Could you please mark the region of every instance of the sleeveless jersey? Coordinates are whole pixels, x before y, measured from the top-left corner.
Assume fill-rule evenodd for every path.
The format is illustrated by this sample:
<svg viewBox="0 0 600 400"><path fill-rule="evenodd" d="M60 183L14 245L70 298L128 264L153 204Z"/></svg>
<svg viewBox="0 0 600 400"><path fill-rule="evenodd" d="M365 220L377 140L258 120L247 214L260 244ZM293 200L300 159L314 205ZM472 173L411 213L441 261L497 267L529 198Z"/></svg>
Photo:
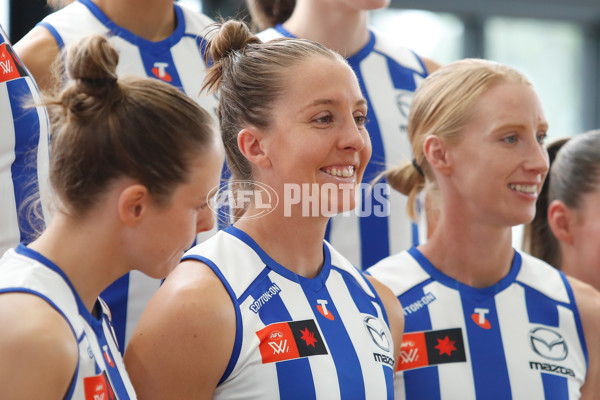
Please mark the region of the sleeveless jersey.
<svg viewBox="0 0 600 400"><path fill-rule="evenodd" d="M371 275L390 287L402 302L405 318L405 331L396 377L396 399L514 399L518 400L543 399L578 399L586 376L588 356L580 318L572 290L564 274L538 259L516 251L509 274L498 283L488 288L478 289L463 284L438 271L415 247L383 260L368 270Z"/></svg>
<svg viewBox="0 0 600 400"><path fill-rule="evenodd" d="M125 369L114 335L109 318L108 310L100 299L95 306L99 317L93 316L87 309L64 272L56 265L40 254L20 244L17 248L8 250L0 260L0 294L15 292L28 293L40 297L62 315L71 327L79 346L79 358L72 382L64 399L94 400L99 399L133 399L137 398Z"/></svg>
<svg viewBox="0 0 600 400"><path fill-rule="evenodd" d="M393 39L372 30L369 41L361 50L347 59L358 79L362 92L368 103L367 123L366 127L370 135L372 146L372 157L366 168L363 183L369 183L383 170L412 159L412 152L407 133L407 116L414 92L427 75L425 67L419 57L410 50L397 44ZM330 220L327 238L330 243L355 265L361 268L367 268L383 258L419 244L419 237L425 237L406 214L407 197L390 188L384 181L370 190L364 185L356 210L337 215ZM280 25L257 34L264 41L280 37L294 37Z"/></svg>
<svg viewBox="0 0 600 400"><path fill-rule="evenodd" d="M0 254L22 242L30 242L44 229L44 221L42 215L48 215L41 208L39 192L43 193L40 199L45 199L44 193L48 191L49 149L49 122L46 109L41 106L29 108L32 104L41 102L38 88L27 70L14 52L6 34L0 25L0 133L0 197Z"/></svg>
<svg viewBox="0 0 600 400"><path fill-rule="evenodd" d="M209 17L191 11L174 3L174 10L177 22L174 32L164 40L157 42L148 41L115 24L90 0L78 0L43 19L39 24L50 31L62 51L70 43L86 35L95 33L107 37L112 45L119 53L119 61L116 72L120 75L128 74L160 79L177 87L194 99L215 118L217 101L216 97L201 95L202 81L207 69L204 59L203 34L207 26L213 22ZM161 280L150 278L138 271L132 271L112 284L101 296L108 304L113 315L113 323L121 349L124 349L148 301L161 284ZM203 240L210 235L214 234L215 230L199 235L198 240Z"/></svg>
<svg viewBox="0 0 600 400"><path fill-rule="evenodd" d="M338 399L342 398L379 399L393 399L393 343L384 308L376 292L364 276L326 242L323 247L325 259L322 271L313 279L304 278L293 273L270 258L247 234L231 226L187 252L184 258L197 260L207 264L220 279L230 295L236 311L237 324L234 349L226 371L213 395L215 399Z"/></svg>

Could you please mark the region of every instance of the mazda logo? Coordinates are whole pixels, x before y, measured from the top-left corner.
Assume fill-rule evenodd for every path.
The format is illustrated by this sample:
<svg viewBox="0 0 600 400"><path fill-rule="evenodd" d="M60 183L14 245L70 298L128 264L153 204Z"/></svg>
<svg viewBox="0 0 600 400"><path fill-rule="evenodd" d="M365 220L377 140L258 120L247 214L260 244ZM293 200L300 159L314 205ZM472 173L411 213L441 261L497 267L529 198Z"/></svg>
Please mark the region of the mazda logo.
<svg viewBox="0 0 600 400"><path fill-rule="evenodd" d="M559 333L547 328L542 327L538 327L530 330L529 335L530 345L535 353L544 358L556 361L564 360L567 356L568 352L568 348L564 338Z"/></svg>
<svg viewBox="0 0 600 400"><path fill-rule="evenodd" d="M366 328L374 343L380 348L384 351L390 351L390 342L382 326L380 321L376 318L370 315L364 318L364 323Z"/></svg>

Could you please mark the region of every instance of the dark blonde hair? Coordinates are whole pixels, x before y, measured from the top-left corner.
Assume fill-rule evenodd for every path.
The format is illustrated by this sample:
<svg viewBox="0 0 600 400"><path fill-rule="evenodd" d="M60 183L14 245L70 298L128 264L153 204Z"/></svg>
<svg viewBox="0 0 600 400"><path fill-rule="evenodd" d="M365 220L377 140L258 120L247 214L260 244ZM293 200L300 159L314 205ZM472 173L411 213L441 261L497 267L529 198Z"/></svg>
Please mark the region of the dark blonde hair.
<svg viewBox="0 0 600 400"><path fill-rule="evenodd" d="M252 179L252 169L250 163L241 153L237 144L237 134L247 126L253 126L261 129L268 128L272 121L272 111L274 104L286 90L286 79L294 79L286 74L290 69L309 59L316 57L324 57L348 64L343 57L319 44L308 40L284 38L262 43L259 38L252 34L244 22L231 20L215 25L205 50L213 64L208 72L204 82L204 90L219 92L219 103L217 111L228 164L234 179L248 181Z"/></svg>
<svg viewBox="0 0 600 400"><path fill-rule="evenodd" d="M119 178L130 177L147 187L154 201L159 205L166 204L175 188L189 179L190 164L215 138L211 117L190 98L174 87L155 79L136 77L117 78L116 70L119 55L104 37L94 34L75 43L67 51L67 70L70 79L61 92L44 100L50 114L52 127L50 173L51 184L66 212L81 215L94 205L112 182Z"/></svg>
<svg viewBox="0 0 600 400"><path fill-rule="evenodd" d="M257 30L261 31L275 26L288 20L293 12L296 4L296 0L246 0L246 2L253 24Z"/></svg>
<svg viewBox="0 0 600 400"><path fill-rule="evenodd" d="M424 189L426 184L435 186L435 180L424 154L423 146L426 138L430 135L436 135L447 143L458 143L461 133L471 117L473 108L481 96L495 85L503 82L518 83L531 85L525 76L509 66L482 59L465 59L446 65L427 77L417 89L411 104L408 123L408 132L411 143L414 160L386 171L382 174L393 188L408 196L407 213L415 220L415 203L418 193Z"/></svg>

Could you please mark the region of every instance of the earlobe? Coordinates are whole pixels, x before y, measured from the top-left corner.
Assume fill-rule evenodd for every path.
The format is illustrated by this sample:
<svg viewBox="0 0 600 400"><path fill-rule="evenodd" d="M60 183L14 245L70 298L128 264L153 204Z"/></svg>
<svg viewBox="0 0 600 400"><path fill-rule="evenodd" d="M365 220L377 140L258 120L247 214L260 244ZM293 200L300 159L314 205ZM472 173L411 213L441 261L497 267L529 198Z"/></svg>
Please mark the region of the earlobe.
<svg viewBox="0 0 600 400"><path fill-rule="evenodd" d="M574 216L570 209L560 200L553 200L548 207L548 223L555 237L561 242L572 245L574 240L573 236L573 220Z"/></svg>
<svg viewBox="0 0 600 400"><path fill-rule="evenodd" d="M259 166L268 168L271 167L271 161L265 148L264 147L265 143L263 140L263 135L261 131L252 127L242 129L238 134L237 139L239 150L250 162Z"/></svg>
<svg viewBox="0 0 600 400"><path fill-rule="evenodd" d="M149 204L149 194L147 188L140 184L135 184L126 187L119 196L118 201L118 210L121 221L126 225L132 227L140 223L146 214Z"/></svg>
<svg viewBox="0 0 600 400"><path fill-rule="evenodd" d="M435 135L428 135L425 139L423 146L424 154L430 166L434 169L444 174L448 174L451 170L451 162L445 144L442 139Z"/></svg>

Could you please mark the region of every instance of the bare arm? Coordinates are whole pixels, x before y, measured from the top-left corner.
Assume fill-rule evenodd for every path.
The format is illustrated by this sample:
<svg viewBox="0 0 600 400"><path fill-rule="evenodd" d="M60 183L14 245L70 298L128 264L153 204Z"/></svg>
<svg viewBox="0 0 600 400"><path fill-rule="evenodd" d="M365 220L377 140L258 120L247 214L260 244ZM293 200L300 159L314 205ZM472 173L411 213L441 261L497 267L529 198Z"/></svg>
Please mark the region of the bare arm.
<svg viewBox="0 0 600 400"><path fill-rule="evenodd" d="M399 300L398 299L389 288L372 277L367 275L367 277L373 285L381 299L385 308L387 314L394 343L394 359L397 363L399 359L403 334L404 332L404 316L403 309Z"/></svg>
<svg viewBox="0 0 600 400"><path fill-rule="evenodd" d="M140 399L165 399L170 398L183 399L211 398L213 393L227 366L233 350L236 328L236 316L231 298L219 279L206 265L195 261L185 261L174 270L151 300L141 318L127 347L124 359L130 377Z"/></svg>
<svg viewBox="0 0 600 400"><path fill-rule="evenodd" d="M21 60L33 76L41 91L47 91L52 89L55 85L60 83L56 79L54 70L60 68L59 48L52 34L44 27L36 26L17 43L14 46L15 51Z"/></svg>
<svg viewBox="0 0 600 400"><path fill-rule="evenodd" d="M576 302L581 318L588 351L589 363L589 367L585 382L582 388L582 400L586 400L597 399L600 392L600 342L598 338L600 334L600 292L596 291L593 287L576 279L568 277L569 281L573 289Z"/></svg>
<svg viewBox="0 0 600 400"><path fill-rule="evenodd" d="M69 324L59 313L39 297L24 293L9 293L0 295L0 324L2 331L0 338L0 397L4 400L29 399L62 399L66 394L77 367L78 355L78 345Z"/></svg>

